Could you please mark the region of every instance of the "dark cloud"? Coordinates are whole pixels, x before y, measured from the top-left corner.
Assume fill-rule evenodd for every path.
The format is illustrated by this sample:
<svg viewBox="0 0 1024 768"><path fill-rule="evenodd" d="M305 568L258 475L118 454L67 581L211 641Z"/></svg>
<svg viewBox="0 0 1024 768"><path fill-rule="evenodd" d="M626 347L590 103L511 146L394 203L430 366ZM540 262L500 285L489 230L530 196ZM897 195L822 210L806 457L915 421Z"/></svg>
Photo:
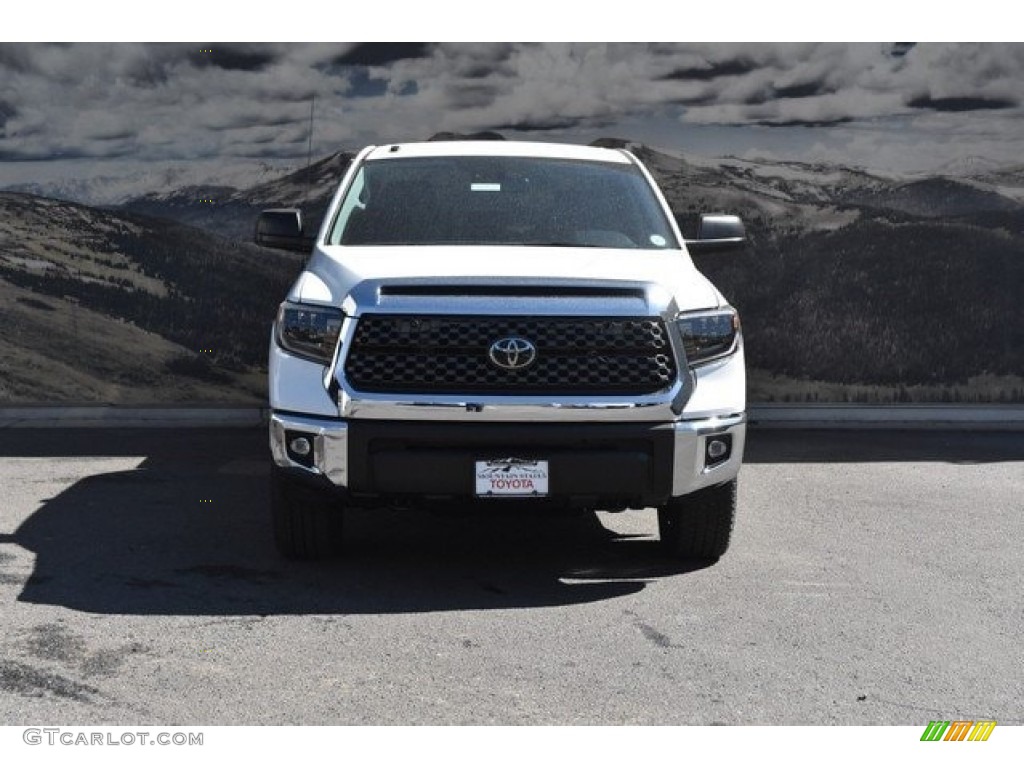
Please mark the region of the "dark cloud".
<svg viewBox="0 0 1024 768"><path fill-rule="evenodd" d="M383 66L407 59L420 59L428 56L431 48L429 44L420 42L389 43L360 43L345 53L333 58L330 63L337 66Z"/></svg>
<svg viewBox="0 0 1024 768"><path fill-rule="evenodd" d="M852 123L853 119L849 117L838 117L833 119L811 120L786 119L780 120L763 120L750 122L750 125L773 128L824 128L842 125Z"/></svg>
<svg viewBox="0 0 1024 768"><path fill-rule="evenodd" d="M0 45L0 69L6 69L13 72L28 72L31 68L30 46L26 44L10 43L4 43Z"/></svg>
<svg viewBox="0 0 1024 768"><path fill-rule="evenodd" d="M85 137L91 140L104 142L111 141L121 141L133 139L137 136L134 130L124 128L122 129L113 129L105 131L98 131L90 133Z"/></svg>
<svg viewBox="0 0 1024 768"><path fill-rule="evenodd" d="M810 98L827 94L833 93L834 89L828 86L822 80L817 80L789 86L781 87L770 85L741 99L744 105L758 105L781 99L797 99ZM707 103L711 97L705 97L696 103Z"/></svg>
<svg viewBox="0 0 1024 768"><path fill-rule="evenodd" d="M109 147L99 150L84 146L51 146L22 149L0 149L0 162L22 162L63 160L102 159L113 159L130 157L135 154L136 148L128 143L117 147Z"/></svg>
<svg viewBox="0 0 1024 768"><path fill-rule="evenodd" d="M676 80L709 81L724 77L748 75L761 67L761 65L748 58L737 58L720 62L709 62L707 66L678 68L660 76L658 80Z"/></svg>
<svg viewBox="0 0 1024 768"><path fill-rule="evenodd" d="M147 58L133 62L126 67L125 78L132 86L142 88L152 88L168 83L169 75L167 63L156 58Z"/></svg>
<svg viewBox="0 0 1024 768"><path fill-rule="evenodd" d="M189 62L189 55L196 50L195 46L172 43L155 43L139 48L122 51L115 46L111 50L111 60L117 62L115 67L126 82L132 86L145 89L158 87L169 82L176 67Z"/></svg>
<svg viewBox="0 0 1024 768"><path fill-rule="evenodd" d="M495 42L482 47L480 50L485 51L487 60L494 64L499 64L511 61L521 51L528 50L532 48L539 48L543 44L535 43L521 43Z"/></svg>
<svg viewBox="0 0 1024 768"><path fill-rule="evenodd" d="M984 110L995 110L1010 109L1019 105L1011 99L998 98L970 97L953 97L933 98L929 96L921 96L908 101L908 106L917 109L925 109L943 112L966 112Z"/></svg>
<svg viewBox="0 0 1024 768"><path fill-rule="evenodd" d="M905 56L918 44L914 42L896 42L891 44L890 55L897 58Z"/></svg>
<svg viewBox="0 0 1024 768"><path fill-rule="evenodd" d="M13 105L3 100L0 100L0 132L5 128L7 122L18 114L17 108Z"/></svg>
<svg viewBox="0 0 1024 768"><path fill-rule="evenodd" d="M495 66L484 64L475 64L465 68L458 73L464 78L469 79L485 79L497 74L508 75L509 71L507 67Z"/></svg>
<svg viewBox="0 0 1024 768"><path fill-rule="evenodd" d="M12 149L10 150L0 149L0 162L22 162L44 160L53 160L51 153L42 153L34 154L29 151Z"/></svg>
<svg viewBox="0 0 1024 768"><path fill-rule="evenodd" d="M308 103L317 93L316 89L306 83L300 84L300 87L292 89L285 87L257 83L252 86L250 93L252 98L260 103L290 105L298 103Z"/></svg>
<svg viewBox="0 0 1024 768"><path fill-rule="evenodd" d="M475 80L497 78L515 78L520 73L518 64L520 56L528 56L531 49L537 49L534 45L516 45L505 43L494 44L459 46L449 44L438 48L438 59L443 62L445 70L453 77L458 79Z"/></svg>
<svg viewBox="0 0 1024 768"><path fill-rule="evenodd" d="M834 89L821 80L816 80L788 86L784 87L774 87L772 90L772 97L781 99L786 98L808 98L825 94L833 93Z"/></svg>
<svg viewBox="0 0 1024 768"><path fill-rule="evenodd" d="M10 132L2 138L17 139L19 143L25 143L25 140L34 137L43 137L48 131L47 126L39 123L33 124L18 124L18 114L8 117L8 123L11 127L5 126L5 130ZM31 150L35 150L32 146Z"/></svg>
<svg viewBox="0 0 1024 768"><path fill-rule="evenodd" d="M565 118L548 120L523 120L492 127L492 131L544 132L568 129L578 127L581 123L579 119Z"/></svg>
<svg viewBox="0 0 1024 768"><path fill-rule="evenodd" d="M668 105L673 105L685 107L696 107L712 105L719 102L719 94L713 91L709 91L697 95L668 99L664 102Z"/></svg>
<svg viewBox="0 0 1024 768"><path fill-rule="evenodd" d="M192 48L187 55L188 61L198 67L216 67L220 69L249 72L259 72L266 69L277 60L277 56L271 49L256 45L246 45L223 43L209 43Z"/></svg>
<svg viewBox="0 0 1024 768"><path fill-rule="evenodd" d="M256 127L283 127L298 124L305 124L308 120L308 108L303 116L282 114L272 115L249 108L230 113L225 112L216 116L216 119L205 123L205 128L216 131L227 131L245 129Z"/></svg>
<svg viewBox="0 0 1024 768"><path fill-rule="evenodd" d="M492 84L465 84L455 83L446 89L446 97L449 106L455 109L483 108L493 104L500 92L499 88Z"/></svg>

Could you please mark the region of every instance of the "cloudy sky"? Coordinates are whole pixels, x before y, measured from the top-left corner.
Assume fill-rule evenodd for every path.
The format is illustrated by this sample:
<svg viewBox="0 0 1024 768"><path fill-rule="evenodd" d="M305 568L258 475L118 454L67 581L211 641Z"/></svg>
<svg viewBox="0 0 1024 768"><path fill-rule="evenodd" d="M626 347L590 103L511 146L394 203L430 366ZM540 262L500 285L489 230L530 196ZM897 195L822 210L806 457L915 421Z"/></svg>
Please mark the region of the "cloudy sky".
<svg viewBox="0 0 1024 768"><path fill-rule="evenodd" d="M1024 44L669 43L485 44L459 43L201 43L113 44L0 43L0 186L35 178L133 168L157 163L303 163L308 149L310 105L315 95L314 157L371 143L424 139L437 132L499 131L508 137L576 142L611 135L696 154L828 160L885 170L927 170L965 159L1019 165L1024 154Z"/></svg>

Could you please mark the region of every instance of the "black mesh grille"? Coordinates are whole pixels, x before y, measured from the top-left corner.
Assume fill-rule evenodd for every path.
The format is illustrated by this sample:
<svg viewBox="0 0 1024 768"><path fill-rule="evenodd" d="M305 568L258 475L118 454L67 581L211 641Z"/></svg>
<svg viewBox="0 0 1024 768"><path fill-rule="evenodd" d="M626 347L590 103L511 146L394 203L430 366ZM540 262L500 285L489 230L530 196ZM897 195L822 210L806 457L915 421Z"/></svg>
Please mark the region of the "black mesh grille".
<svg viewBox="0 0 1024 768"><path fill-rule="evenodd" d="M353 389L371 392L462 394L507 393L523 394L564 393L612 394L643 394L657 392L671 385L677 374L665 326L659 318L601 318L366 315L359 320L345 365L345 374ZM526 368L509 370L496 366L490 359L491 344L512 336L529 341L536 349L536 359Z"/></svg>

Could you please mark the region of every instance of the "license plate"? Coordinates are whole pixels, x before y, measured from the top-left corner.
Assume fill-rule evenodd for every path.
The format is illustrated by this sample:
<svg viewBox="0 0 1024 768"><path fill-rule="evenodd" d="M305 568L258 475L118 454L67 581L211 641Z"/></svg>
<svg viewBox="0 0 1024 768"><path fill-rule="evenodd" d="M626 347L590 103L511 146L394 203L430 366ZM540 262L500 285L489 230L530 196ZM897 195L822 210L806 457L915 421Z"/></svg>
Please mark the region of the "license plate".
<svg viewBox="0 0 1024 768"><path fill-rule="evenodd" d="M511 458L497 460L479 461L475 462L476 492L477 496L511 496L526 497L546 496L548 492L548 461Z"/></svg>

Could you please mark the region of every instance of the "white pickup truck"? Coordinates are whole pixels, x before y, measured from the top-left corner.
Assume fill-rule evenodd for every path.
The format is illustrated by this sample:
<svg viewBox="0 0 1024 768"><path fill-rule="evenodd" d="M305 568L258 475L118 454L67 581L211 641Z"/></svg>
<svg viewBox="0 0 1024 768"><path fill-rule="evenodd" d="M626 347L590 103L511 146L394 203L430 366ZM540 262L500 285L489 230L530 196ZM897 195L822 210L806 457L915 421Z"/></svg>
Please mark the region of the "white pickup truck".
<svg viewBox="0 0 1024 768"><path fill-rule="evenodd" d="M702 215L696 239L686 241L654 180L632 153L617 149L506 141L454 141L368 146L351 163L315 238L304 232L300 210L266 210L256 222L257 243L313 253L279 309L270 344L269 371L272 516L277 547L286 558L310 559L337 552L345 507L396 504L446 508L494 505L547 505L558 509L612 510L657 508L660 537L670 556L715 561L729 547L745 436L745 366L738 314L694 265L689 253L736 248L746 240L742 221L731 215Z"/></svg>

